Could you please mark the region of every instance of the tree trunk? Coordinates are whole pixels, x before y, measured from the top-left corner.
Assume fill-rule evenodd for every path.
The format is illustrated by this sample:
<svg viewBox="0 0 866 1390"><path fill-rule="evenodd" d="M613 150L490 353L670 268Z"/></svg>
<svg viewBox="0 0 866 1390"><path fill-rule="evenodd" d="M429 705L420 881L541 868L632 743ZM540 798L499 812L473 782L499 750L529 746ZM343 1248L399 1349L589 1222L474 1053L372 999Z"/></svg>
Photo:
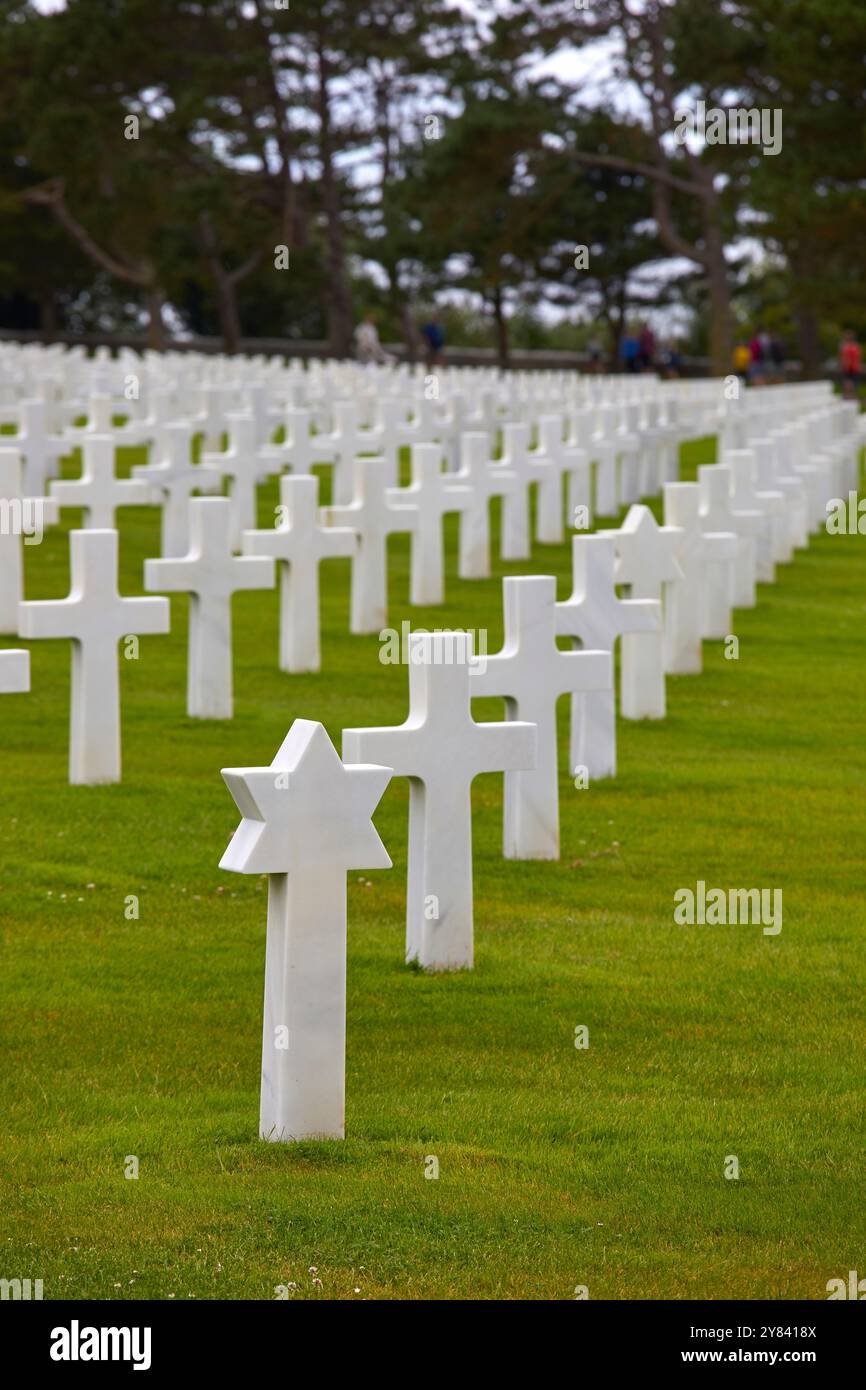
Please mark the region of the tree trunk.
<svg viewBox="0 0 866 1390"><path fill-rule="evenodd" d="M503 370L508 370L510 361L507 320L505 316L501 287L498 283L494 286L492 301L494 322L496 333L496 343L499 367Z"/></svg>
<svg viewBox="0 0 866 1390"><path fill-rule="evenodd" d="M807 380L819 379L822 370L820 336L819 326L817 316L812 306L804 303L800 303L795 305L795 315L797 324L799 352L802 366L802 379Z"/></svg>
<svg viewBox="0 0 866 1390"><path fill-rule="evenodd" d="M146 291L145 300L149 318L146 341L148 348L156 350L164 350L166 343L163 316L163 309L166 299L164 291L158 286L149 286Z"/></svg>
<svg viewBox="0 0 866 1390"><path fill-rule="evenodd" d="M413 365L418 360L421 346L420 338L414 316L408 302L401 296L398 301L398 310L406 346L406 361Z"/></svg>
<svg viewBox="0 0 866 1390"><path fill-rule="evenodd" d="M612 374L622 370L622 365L620 359L621 346L626 327L627 313L627 297L626 282L623 278L615 303L615 312L610 315L610 351L609 366Z"/></svg>
<svg viewBox="0 0 866 1390"><path fill-rule="evenodd" d="M324 51L324 38L320 35L318 51L318 110L320 126L319 150L322 173L322 202L326 218L326 263L328 275L327 304L328 337L330 350L337 357L351 356L353 325L353 311L347 275L340 191L335 171L328 78L328 66Z"/></svg>
<svg viewBox="0 0 866 1390"><path fill-rule="evenodd" d="M217 306L224 349L227 354L234 355L239 351L241 333L237 302L237 297L235 285L230 276L222 272L215 281L216 287Z"/></svg>
<svg viewBox="0 0 866 1390"><path fill-rule="evenodd" d="M710 371L713 376L727 376L733 371L732 352L733 348L729 273L724 251L724 240L717 222L717 210L713 201L705 204L704 221L704 235L707 258L706 272L708 277L710 296L710 322L709 329Z"/></svg>
<svg viewBox="0 0 866 1390"><path fill-rule="evenodd" d="M39 297L40 303L40 324L42 341L46 343L53 343L57 330L57 307L55 291L50 288L42 289Z"/></svg>

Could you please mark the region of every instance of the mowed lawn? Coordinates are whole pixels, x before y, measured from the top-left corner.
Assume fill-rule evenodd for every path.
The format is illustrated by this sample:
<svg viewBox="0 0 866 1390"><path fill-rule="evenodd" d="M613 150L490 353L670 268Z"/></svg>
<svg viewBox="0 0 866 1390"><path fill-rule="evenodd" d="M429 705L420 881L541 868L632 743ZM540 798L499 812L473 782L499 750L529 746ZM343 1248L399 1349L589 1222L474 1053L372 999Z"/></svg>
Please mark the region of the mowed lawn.
<svg viewBox="0 0 866 1390"><path fill-rule="evenodd" d="M581 1284L592 1298L826 1298L826 1281L864 1267L864 939L866 538L819 535L737 621L739 660L706 643L704 675L669 679L666 721L619 725L619 779L576 791L567 772L567 700L560 701L562 857L558 864L507 862L500 857L502 777L484 776L474 786L476 970L430 977L403 964L407 783L392 782L375 817L395 868L349 877L347 1137L344 1143L262 1144L257 1138L266 882L221 872L217 863L239 819L219 769L270 761L295 716L323 721L338 746L342 727L403 722L407 708L407 668L380 664L378 638L348 635L349 562L323 567L323 674L293 677L278 672L276 592L235 598L236 716L227 723L185 717L186 598L172 598L172 635L142 638L138 661L122 659L123 785L96 789L67 785L70 644L32 643L32 694L0 697L2 1123L0 1277L43 1278L45 1298L274 1298L277 1285L296 1284L293 1298L571 1298ZM488 628L491 652L501 643L501 573L555 573L562 598L569 591L570 547L535 547L531 564L499 566L490 582L458 582L454 517L449 520L447 605L434 611L408 607L408 541L391 543L391 622ZM784 930L772 938L755 926L674 926L674 892L701 879L710 886L783 889ZM70 513L26 556L28 598L66 594ZM121 512L121 591L141 594L143 559L159 552L157 512ZM708 439L684 450L684 477L715 455ZM260 524L272 524L275 485L260 491ZM589 1049L574 1048L576 1026L589 1028ZM739 1181L723 1176L730 1155L739 1158ZM139 919L124 916L128 895L139 898ZM476 715L497 717L503 706L486 701ZM138 1180L125 1178L129 1155L138 1158Z"/></svg>

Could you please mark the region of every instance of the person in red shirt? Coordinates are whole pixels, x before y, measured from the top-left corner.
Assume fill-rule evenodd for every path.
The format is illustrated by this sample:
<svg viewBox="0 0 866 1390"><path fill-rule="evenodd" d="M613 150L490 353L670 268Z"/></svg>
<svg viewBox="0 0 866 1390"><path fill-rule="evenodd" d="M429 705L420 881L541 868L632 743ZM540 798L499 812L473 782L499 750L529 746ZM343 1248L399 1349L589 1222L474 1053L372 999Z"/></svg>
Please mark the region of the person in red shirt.
<svg viewBox="0 0 866 1390"><path fill-rule="evenodd" d="M861 372L862 362L861 348L852 330L844 330L839 349L839 364L842 376L842 394L849 399L855 398Z"/></svg>

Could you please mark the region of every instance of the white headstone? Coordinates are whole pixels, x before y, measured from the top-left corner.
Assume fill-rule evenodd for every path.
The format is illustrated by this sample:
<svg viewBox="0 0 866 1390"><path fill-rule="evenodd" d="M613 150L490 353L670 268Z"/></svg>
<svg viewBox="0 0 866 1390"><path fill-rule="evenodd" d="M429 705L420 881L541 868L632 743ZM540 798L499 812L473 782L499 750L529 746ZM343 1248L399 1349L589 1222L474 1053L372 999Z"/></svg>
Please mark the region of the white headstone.
<svg viewBox="0 0 866 1390"><path fill-rule="evenodd" d="M467 511L472 499L469 487L459 481L454 472L444 473L442 465L442 449L440 444L413 444L411 451L412 480L408 487L387 489L387 498L391 505L416 507L418 513L411 537L411 581L410 602L415 605L437 605L444 602L444 555L443 518L447 513Z"/></svg>
<svg viewBox="0 0 866 1390"><path fill-rule="evenodd" d="M54 473L58 461L68 450L67 444L59 437L50 435L47 422L48 406L44 400L22 400L20 407L20 427L17 435L9 437L9 443L19 451L23 464L22 490L26 496L41 497L46 494L48 478Z"/></svg>
<svg viewBox="0 0 866 1390"><path fill-rule="evenodd" d="M536 534L538 542L546 544L561 544L564 538L563 521L563 478L568 478L568 494L572 508L576 495L589 492L585 481L588 470L588 464L582 449L577 445L563 441L563 421L561 416L542 416L539 422L537 447L528 456L530 466L538 482L537 497Z"/></svg>
<svg viewBox="0 0 866 1390"><path fill-rule="evenodd" d="M682 533L676 528L659 526L651 510L642 504L632 505L620 528L601 533L612 536L616 553L615 578L617 583L629 586L631 598L663 601L666 584L683 576L676 556ZM626 719L662 719L666 712L663 632L628 632L621 639L622 682L621 713Z"/></svg>
<svg viewBox="0 0 866 1390"><path fill-rule="evenodd" d="M780 493L776 492L763 497L757 490L757 466L755 456L751 449L730 449L723 452L722 463L731 470L733 507L737 510L759 512L765 520L756 537L756 577L759 582L775 582L774 536L774 518L780 518L784 508L784 503Z"/></svg>
<svg viewBox="0 0 866 1390"><path fill-rule="evenodd" d="M0 693L23 693L29 691L30 687L29 650L5 649L0 652Z"/></svg>
<svg viewBox="0 0 866 1390"><path fill-rule="evenodd" d="M117 507L152 504L153 495L150 485L142 479L117 479L115 471L115 443L113 437L104 435L90 435L82 441L83 470L79 479L53 481L50 485L50 496L60 507L84 508L86 515L85 524L88 529L113 529L115 525L115 513Z"/></svg>
<svg viewBox="0 0 866 1390"><path fill-rule="evenodd" d="M188 424L173 423L163 427L155 451L155 462L133 467L133 477L151 483L162 499L162 524L161 553L163 557L184 556L189 546L189 502L194 492L215 493L220 491L222 478L214 468L207 469L191 462L192 430Z"/></svg>
<svg viewBox="0 0 866 1390"><path fill-rule="evenodd" d="M557 633L579 642L583 649L613 651L617 639L629 633L657 633L661 631L662 616L661 603L655 600L618 598L614 579L615 553L613 541L608 534L574 536L572 543L573 571L573 590L570 597L556 605ZM570 733L570 769L586 768L590 780L616 776L616 729L614 692L612 688L573 696L571 706Z"/></svg>
<svg viewBox="0 0 866 1390"><path fill-rule="evenodd" d="M355 634L377 633L387 624L387 543L389 535L413 530L418 521L417 508L394 505L387 496L387 463L379 459L357 459L355 463L355 497L349 504L325 508L322 513L327 526L349 526L358 533L358 545L353 557L350 631Z"/></svg>
<svg viewBox="0 0 866 1390"><path fill-rule="evenodd" d="M451 475L456 482L467 485L470 489L470 500L460 519L460 531L458 572L461 579L487 578L490 574L490 501L492 497L505 497L525 484L517 473L499 463L495 464L490 461L490 447L488 434L481 432L469 432L462 435L460 441L461 467Z"/></svg>
<svg viewBox="0 0 866 1390"><path fill-rule="evenodd" d="M733 568L736 558L738 541L735 532L709 532L704 529L700 514L701 492L699 483L665 483L664 488L664 518L667 526L679 529L682 534L676 557L684 575L668 583L664 609L665 670L670 674L693 674L702 671L702 635L704 623L704 600L709 565L727 566L730 585L733 581Z"/></svg>
<svg viewBox="0 0 866 1390"><path fill-rule="evenodd" d="M71 590L66 598L22 602L19 607L19 631L25 639L71 639L73 644L69 778L73 785L120 781L120 701L117 645L126 636L169 632L170 613L167 598L120 597L117 590L118 534L116 530L77 530L70 533Z"/></svg>
<svg viewBox="0 0 866 1390"><path fill-rule="evenodd" d="M193 498L190 503L190 549L185 557L152 559L145 561L145 587L149 590L190 594L188 658L187 712L191 718L230 719L233 712L232 595L237 591L273 587L275 575L272 559L239 557L232 554L233 517L229 498Z"/></svg>
<svg viewBox="0 0 866 1390"><path fill-rule="evenodd" d="M259 1135L271 1142L344 1137L347 925L346 874L349 870L391 867L391 861L370 819L391 776L390 768L343 765L321 723L296 719L270 767L225 769L222 774L243 818L222 859L221 868L243 873L269 875Z"/></svg>
<svg viewBox="0 0 866 1390"><path fill-rule="evenodd" d="M18 634L18 606L23 596L23 565L22 544L35 544L41 541L44 527L58 520L57 502L45 497L24 497L21 490L22 466L17 449L0 447L0 634Z"/></svg>
<svg viewBox="0 0 866 1390"><path fill-rule="evenodd" d="M280 616L279 669L294 673L320 671L320 609L319 564L328 557L353 557L358 543L357 532L347 527L321 525L318 505L319 481L316 476L281 476L280 483L280 515L278 524L273 529L245 531L243 537L243 550L246 555L272 557L277 561L280 584Z"/></svg>
<svg viewBox="0 0 866 1390"><path fill-rule="evenodd" d="M503 454L499 463L491 465L492 469L502 468L517 476L518 482L503 493L500 554L502 560L520 561L529 559L531 554L529 516L529 488L531 480L531 467L528 456L529 426L523 422L506 424L503 431Z"/></svg>
<svg viewBox="0 0 866 1390"><path fill-rule="evenodd" d="M472 660L472 635L460 632L412 634L409 646L410 715L402 726L344 730L343 755L348 761L383 760L398 775L410 778L409 843L406 958L432 971L473 967L473 920L471 783L481 772L527 769L534 765L536 730L527 723L476 723L471 716L470 664Z"/></svg>
<svg viewBox="0 0 866 1390"><path fill-rule="evenodd" d="M703 637L720 639L732 633L731 607L754 607L756 603L756 548L758 539L766 524L761 511L738 508L733 503L731 469L725 465L699 465L698 480L701 491L701 515L704 529L711 532L732 531L739 537L733 573L733 584L726 564L711 563L707 568L703 629Z"/></svg>
<svg viewBox="0 0 866 1390"><path fill-rule="evenodd" d="M500 653L486 656L482 665L473 668L470 686L471 695L504 697L509 718L537 725L537 757L535 769L505 771L503 856L511 859L557 859L559 855L559 813L557 737L557 700L561 695L591 692L613 692L613 659L610 651L560 650L557 645L556 582L554 576L508 577L503 580L504 644Z"/></svg>
<svg viewBox="0 0 866 1390"><path fill-rule="evenodd" d="M262 468L256 435L256 421L251 413L229 412L226 417L229 446L225 452L208 453L203 456L202 467L229 478L229 496L231 503L231 546L233 550L241 549L242 531L254 528L257 523L257 481Z"/></svg>

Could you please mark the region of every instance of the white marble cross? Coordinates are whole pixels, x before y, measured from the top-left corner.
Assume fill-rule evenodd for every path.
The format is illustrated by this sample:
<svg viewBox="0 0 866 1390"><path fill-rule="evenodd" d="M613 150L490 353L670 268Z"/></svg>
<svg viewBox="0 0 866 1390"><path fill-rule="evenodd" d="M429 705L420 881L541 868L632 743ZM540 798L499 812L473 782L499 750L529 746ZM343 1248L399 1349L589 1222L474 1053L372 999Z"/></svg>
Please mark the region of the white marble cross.
<svg viewBox="0 0 866 1390"><path fill-rule="evenodd" d="M193 498L190 503L190 549L186 556L145 560L145 588L151 591L177 592L190 594L187 689L187 712L190 717L209 719L230 719L233 714L232 594L241 590L273 588L275 575L272 559L239 557L232 554L233 521L230 500L223 497Z"/></svg>
<svg viewBox="0 0 866 1390"><path fill-rule="evenodd" d="M444 473L442 465L442 446L431 444L414 444L411 449L411 484L404 488L387 488L387 500L394 506L408 505L418 508L418 517L411 536L411 581L410 602L415 605L437 605L444 602L444 552L443 519L445 514L454 512L465 513L472 501L470 489L452 472Z"/></svg>
<svg viewBox="0 0 866 1390"><path fill-rule="evenodd" d="M19 451L23 462L22 490L26 496L41 497L46 494L49 475L54 472L57 462L68 450L68 445L61 437L49 435L47 423L47 403L43 400L23 400L20 405L20 424L18 434L9 437L8 443Z"/></svg>
<svg viewBox="0 0 866 1390"><path fill-rule="evenodd" d="M461 435L460 446L461 463L458 470L450 475L458 483L467 485L471 491L467 508L460 515L460 529L458 574L461 579L489 578L490 572L490 498L505 497L524 484L516 472L502 465L491 463L489 436L483 432L468 432Z"/></svg>
<svg viewBox="0 0 866 1390"><path fill-rule="evenodd" d="M334 426L333 432L321 441L331 447L334 464L332 479L332 496L335 504L346 505L352 501L352 489L357 476L354 467L355 460L362 455L378 455L378 440L376 432L361 427L359 421L359 409L357 401L336 401L333 408ZM387 485L397 482L392 461L384 460L385 466L383 470Z"/></svg>
<svg viewBox="0 0 866 1390"><path fill-rule="evenodd" d="M651 510L643 504L632 505L619 529L601 532L613 539L616 555L615 582L628 586L631 598L663 601L666 584L683 577L676 556L681 537L678 528L659 526ZM622 688L621 711L623 717L633 719L662 719L666 712L663 632L626 632L621 639Z"/></svg>
<svg viewBox="0 0 866 1390"><path fill-rule="evenodd" d="M229 412L226 417L229 446L225 452L205 453L202 459L202 468L229 478L229 496L231 503L231 549L240 550L243 531L254 528L257 523L257 483L263 467L256 437L256 421L251 413Z"/></svg>
<svg viewBox="0 0 866 1390"><path fill-rule="evenodd" d="M611 651L561 650L557 647L556 580L552 576L508 577L503 580L504 644L500 653L486 656L482 666L473 667L469 690L474 697L493 696L504 698L508 717L537 725L537 757L535 769L505 771L503 855L510 859L559 859L559 781L557 747L557 699L565 693L574 696L588 692L611 692L613 688L613 661Z"/></svg>
<svg viewBox="0 0 866 1390"><path fill-rule="evenodd" d="M21 490L22 468L20 456L16 448L0 448L0 634L18 634L18 606L23 596L23 565L22 544L37 544L41 542L44 527L58 521L58 507L55 501L42 497L24 497Z"/></svg>
<svg viewBox="0 0 866 1390"><path fill-rule="evenodd" d="M344 730L342 755L349 761L380 760L410 782L406 958L430 970L469 968L473 965L473 922L471 782L479 773L532 768L535 758L536 729L532 724L514 722L476 724L471 715L470 664L472 660L472 635L463 632L411 633L409 648L410 709L402 726Z"/></svg>
<svg viewBox="0 0 866 1390"><path fill-rule="evenodd" d="M280 480L280 505L278 523L273 529L245 531L243 535L244 555L273 557L277 561L280 586L279 667L286 672L312 672L321 670L319 564L325 558L354 556L358 541L356 532L349 527L323 526L320 521L318 501L319 481L315 476L284 476Z"/></svg>
<svg viewBox="0 0 866 1390"><path fill-rule="evenodd" d="M351 503L322 509L325 524L329 526L348 526L358 533L358 542L352 564L350 631L354 634L379 633L387 623L387 541L390 534L413 531L418 523L418 508L393 505L387 494L387 464L384 459L360 458L355 461L355 495Z"/></svg>
<svg viewBox="0 0 866 1390"><path fill-rule="evenodd" d="M802 479L785 471L786 465L781 461L777 438L773 436L750 438L750 445L755 455L758 485L761 492L779 491L784 501L783 520L779 527L776 557L781 563L791 561L795 548L805 548L808 544L808 504L807 491Z"/></svg>
<svg viewBox="0 0 866 1390"><path fill-rule="evenodd" d="M505 425L503 432L503 453L500 462L491 465L492 472L501 467L516 476L518 482L503 492L501 527L500 556L502 560L513 561L529 560L531 552L529 517L529 486L533 477L528 455L529 429L528 423L518 422Z"/></svg>
<svg viewBox="0 0 866 1390"><path fill-rule="evenodd" d="M587 536L575 536L572 541L573 591L569 598L556 604L557 634L578 641L583 649L613 651L617 639L629 633L657 634L661 631L662 611L660 601L645 599L622 599L617 596L614 577L615 555L613 540L606 533ZM572 696L570 723L570 767L573 773L579 768L585 768L591 780L614 777L617 771L615 697L612 689Z"/></svg>
<svg viewBox="0 0 866 1390"><path fill-rule="evenodd" d="M633 404L625 404L619 408L619 419L613 435L613 442L618 456L618 482L617 497L620 504L626 505L637 501L640 495L641 466L640 462L641 448L641 441L638 434L638 407Z"/></svg>
<svg viewBox="0 0 866 1390"><path fill-rule="evenodd" d="M193 492L214 493L220 491L222 479L214 468L206 469L191 462L192 426L181 423L172 423L163 427L154 452L156 457L154 462L133 467L133 477L151 483L162 497L161 540L161 553L163 557L183 556L187 552L189 544L189 504Z"/></svg>
<svg viewBox="0 0 866 1390"><path fill-rule="evenodd" d="M561 416L542 416L539 422L537 447L527 455L532 477L538 480L536 524L536 535L538 542L546 544L561 544L564 538L563 519L563 476L568 478L568 493L572 516L576 497L581 493L584 497L588 491L587 482L580 483L588 475L588 464L583 450L574 443L566 443L563 439L563 421Z"/></svg>
<svg viewBox="0 0 866 1390"><path fill-rule="evenodd" d="M29 691L30 685L29 650L5 649L0 652L0 693L23 693Z"/></svg>
<svg viewBox="0 0 866 1390"><path fill-rule="evenodd" d="M712 532L705 530L700 514L701 490L699 483L664 483L664 517L666 526L677 528L683 533L676 555L684 576L668 583L664 608L665 671L669 674L694 674L702 671L702 635L704 623L704 599L709 565L727 567L729 592L733 579L733 566L736 559L738 541L735 532Z"/></svg>
<svg viewBox="0 0 866 1390"><path fill-rule="evenodd" d="M757 487L757 466L755 456L751 449L730 449L723 452L722 463L731 470L733 507L737 510L759 512L765 521L757 534L755 556L757 581L770 583L775 581L775 563L773 537L774 515L780 518L784 508L784 502L780 493L774 492L765 497L759 494Z"/></svg>
<svg viewBox="0 0 866 1390"><path fill-rule="evenodd" d="M50 484L50 496L60 507L80 507L86 509L86 529L112 529L115 525L115 512L117 507L152 504L154 494L149 484L143 479L117 479L115 471L115 441L111 436L91 435L82 441L83 468L80 478L73 480L57 480Z"/></svg>
<svg viewBox="0 0 866 1390"><path fill-rule="evenodd" d="M699 465L698 480L701 491L701 516L705 530L713 532L732 531L739 537L732 586L727 565L710 564L707 571L702 635L706 638L722 639L732 632L732 607L754 607L756 603L756 548L758 539L766 524L762 512L735 507L732 495L731 469L724 465Z"/></svg>
<svg viewBox="0 0 866 1390"><path fill-rule="evenodd" d="M345 1132L345 1060L347 920L346 873L353 869L391 868L391 861L370 819L392 775L386 766L344 766L321 723L297 719L269 767L224 769L222 774L243 818L222 858L220 868L243 873L269 875L259 1136L270 1142L286 1142L315 1138L343 1139Z"/></svg>
<svg viewBox="0 0 866 1390"><path fill-rule="evenodd" d="M615 435L615 412L613 406L600 406L597 410L594 429L589 438L587 449L589 457L596 463L594 509L596 514L604 517L614 515L618 508L618 486L617 469L618 447Z"/></svg>
<svg viewBox="0 0 866 1390"><path fill-rule="evenodd" d="M73 643L69 776L73 785L120 781L120 698L117 644L123 637L169 632L170 608L167 598L121 597L117 591L118 535L117 530L75 530L70 533L71 590L66 598L22 602L19 606L19 631L24 639L71 639Z"/></svg>

